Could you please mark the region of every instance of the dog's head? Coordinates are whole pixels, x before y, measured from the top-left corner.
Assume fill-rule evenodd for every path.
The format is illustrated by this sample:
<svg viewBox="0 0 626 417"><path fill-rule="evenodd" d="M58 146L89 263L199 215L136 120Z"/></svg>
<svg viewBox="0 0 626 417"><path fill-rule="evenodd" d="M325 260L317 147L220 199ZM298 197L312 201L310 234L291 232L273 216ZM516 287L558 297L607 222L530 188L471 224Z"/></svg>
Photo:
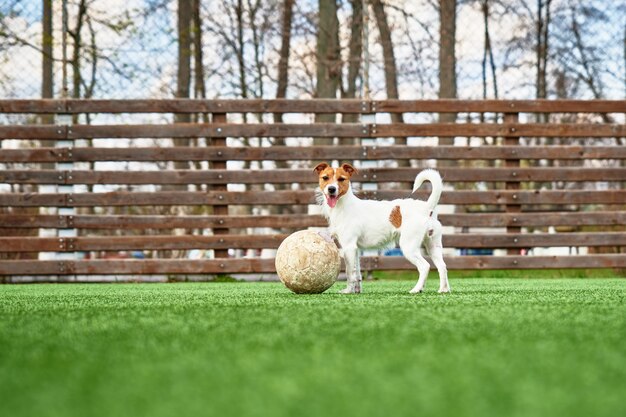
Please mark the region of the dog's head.
<svg viewBox="0 0 626 417"><path fill-rule="evenodd" d="M318 175L320 189L324 196L329 207L334 208L340 198L347 193L350 188L350 179L357 171L354 167L349 164L343 164L338 168L332 168L328 163L320 163L313 169Z"/></svg>

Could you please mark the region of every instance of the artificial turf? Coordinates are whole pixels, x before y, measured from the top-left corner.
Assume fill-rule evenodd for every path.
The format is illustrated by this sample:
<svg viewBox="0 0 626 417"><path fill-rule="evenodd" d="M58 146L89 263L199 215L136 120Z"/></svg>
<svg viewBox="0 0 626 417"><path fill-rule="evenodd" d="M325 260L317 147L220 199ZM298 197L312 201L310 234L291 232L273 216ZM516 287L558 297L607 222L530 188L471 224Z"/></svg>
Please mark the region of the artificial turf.
<svg viewBox="0 0 626 417"><path fill-rule="evenodd" d="M478 416L626 416L626 281L622 279L525 280L521 279L460 279L451 282L454 293L447 295L436 294L437 280L429 281L426 293L415 296L407 294L414 282L365 282L365 294L348 296L336 294L339 284L320 296L296 296L277 283L29 285L0 286L0 416L189 416L193 415L248 416L381 416L421 415Z"/></svg>

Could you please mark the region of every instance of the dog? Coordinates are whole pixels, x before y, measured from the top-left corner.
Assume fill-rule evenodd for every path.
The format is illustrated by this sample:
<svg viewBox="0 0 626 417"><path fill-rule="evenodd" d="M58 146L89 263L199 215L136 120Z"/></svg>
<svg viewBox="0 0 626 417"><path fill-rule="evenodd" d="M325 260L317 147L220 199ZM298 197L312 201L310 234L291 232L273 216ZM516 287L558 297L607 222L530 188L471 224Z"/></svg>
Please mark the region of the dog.
<svg viewBox="0 0 626 417"><path fill-rule="evenodd" d="M329 232L337 241L345 262L348 283L346 288L340 292L345 294L360 293L362 278L359 262L359 249L381 248L397 242L406 258L416 267L419 275L418 282L409 293L415 294L423 291L430 267L429 263L421 253L422 243L430 256L438 271L440 280L439 293L450 293L446 265L443 259L442 228L434 210L439 201L443 187L441 176L435 169L425 169L416 176L413 189L414 193L426 179L432 183L432 191L426 202L410 198L387 201L361 200L352 192L351 179L357 171L352 165L345 163L336 169L325 163L320 163L314 169L319 178L318 202L322 205L322 210L329 223Z"/></svg>

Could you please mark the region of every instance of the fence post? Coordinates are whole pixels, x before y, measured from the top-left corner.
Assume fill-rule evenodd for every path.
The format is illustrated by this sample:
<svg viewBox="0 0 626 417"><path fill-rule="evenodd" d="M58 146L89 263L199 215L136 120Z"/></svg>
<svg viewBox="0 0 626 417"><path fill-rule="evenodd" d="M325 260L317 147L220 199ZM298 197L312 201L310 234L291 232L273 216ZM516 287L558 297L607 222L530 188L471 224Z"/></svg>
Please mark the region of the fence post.
<svg viewBox="0 0 626 417"><path fill-rule="evenodd" d="M504 113L504 123L506 124L519 122L519 113ZM506 136L504 139L504 146L519 146L520 138L516 136ZM521 213L521 204L507 204L505 208L507 214ZM520 159L505 159L505 168L520 168ZM507 181L505 184L505 190L520 190L520 181ZM521 233L521 227L512 225L507 225L507 233L514 234ZM519 248L507 248L507 255L519 255L521 251ZM512 176L517 177L515 170ZM516 223L514 219L512 223Z"/></svg>
<svg viewBox="0 0 626 417"><path fill-rule="evenodd" d="M228 205L213 205L213 215L226 217L229 213ZM227 113L212 113L212 122L216 124L223 124L227 123ZM218 136L211 139L211 146L226 146L227 142L225 137ZM227 161L211 161L212 163L211 169L226 169L227 165ZM228 249L214 249L215 258L228 258ZM215 184L211 187L213 191L227 191L227 184ZM228 228L214 228L213 231L214 235L221 235L228 234ZM223 221L217 221L222 224L226 220L224 217Z"/></svg>

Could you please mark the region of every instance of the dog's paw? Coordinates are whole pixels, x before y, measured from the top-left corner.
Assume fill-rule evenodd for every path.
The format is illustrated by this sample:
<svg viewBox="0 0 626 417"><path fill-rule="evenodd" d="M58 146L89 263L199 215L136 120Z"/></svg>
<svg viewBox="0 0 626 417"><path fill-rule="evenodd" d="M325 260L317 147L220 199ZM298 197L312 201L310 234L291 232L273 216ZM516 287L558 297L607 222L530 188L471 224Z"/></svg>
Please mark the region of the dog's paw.
<svg viewBox="0 0 626 417"><path fill-rule="evenodd" d="M416 294L424 292L422 288L414 287L411 291L410 289L410 294Z"/></svg>
<svg viewBox="0 0 626 417"><path fill-rule="evenodd" d="M438 293L450 293L451 291L449 287L444 287L446 288L440 288L438 291Z"/></svg>
<svg viewBox="0 0 626 417"><path fill-rule="evenodd" d="M359 284L357 285L349 285L344 289L339 291L340 294L360 294L361 292L361 285Z"/></svg>

